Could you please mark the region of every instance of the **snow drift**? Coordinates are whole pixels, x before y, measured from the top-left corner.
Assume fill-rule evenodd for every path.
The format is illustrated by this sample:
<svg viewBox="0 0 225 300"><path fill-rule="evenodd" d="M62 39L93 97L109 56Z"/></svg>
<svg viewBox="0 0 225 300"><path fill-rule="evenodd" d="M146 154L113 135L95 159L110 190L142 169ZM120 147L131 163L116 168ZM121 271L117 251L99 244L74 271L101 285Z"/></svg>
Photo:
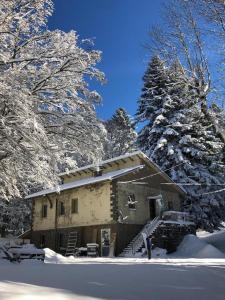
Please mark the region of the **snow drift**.
<svg viewBox="0 0 225 300"><path fill-rule="evenodd" d="M213 246L208 244L208 243L203 240L200 240L197 236L193 235L186 235L181 243L178 248L178 249L175 254L178 257L200 258L225 258L225 254Z"/></svg>

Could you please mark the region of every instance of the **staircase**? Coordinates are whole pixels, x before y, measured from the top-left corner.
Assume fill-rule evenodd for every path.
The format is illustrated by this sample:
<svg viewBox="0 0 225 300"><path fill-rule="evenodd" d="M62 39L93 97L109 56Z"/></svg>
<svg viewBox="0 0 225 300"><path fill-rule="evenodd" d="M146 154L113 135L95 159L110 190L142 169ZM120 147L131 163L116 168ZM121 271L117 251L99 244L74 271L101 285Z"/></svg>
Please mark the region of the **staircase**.
<svg viewBox="0 0 225 300"><path fill-rule="evenodd" d="M70 232L68 237L66 251L65 256L72 256L70 255L74 256L76 252L77 241L78 239L78 235L76 231L71 231L73 232Z"/></svg>
<svg viewBox="0 0 225 300"><path fill-rule="evenodd" d="M152 221L147 222L147 223L139 233L134 238L123 251L119 256L120 257L134 256L138 251L140 251L143 246L143 242L144 244L142 233L144 233L148 236L154 233L154 232L157 228L161 222L160 218L159 217L155 217Z"/></svg>

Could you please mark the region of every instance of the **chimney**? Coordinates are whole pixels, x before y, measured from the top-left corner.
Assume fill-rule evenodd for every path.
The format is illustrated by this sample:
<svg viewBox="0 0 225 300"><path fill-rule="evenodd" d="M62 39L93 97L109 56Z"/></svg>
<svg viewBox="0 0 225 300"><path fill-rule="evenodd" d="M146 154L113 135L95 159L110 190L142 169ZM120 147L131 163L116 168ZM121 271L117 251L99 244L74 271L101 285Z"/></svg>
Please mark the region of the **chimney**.
<svg viewBox="0 0 225 300"><path fill-rule="evenodd" d="M102 176L103 170L99 165L96 165L96 167L93 173L94 177Z"/></svg>

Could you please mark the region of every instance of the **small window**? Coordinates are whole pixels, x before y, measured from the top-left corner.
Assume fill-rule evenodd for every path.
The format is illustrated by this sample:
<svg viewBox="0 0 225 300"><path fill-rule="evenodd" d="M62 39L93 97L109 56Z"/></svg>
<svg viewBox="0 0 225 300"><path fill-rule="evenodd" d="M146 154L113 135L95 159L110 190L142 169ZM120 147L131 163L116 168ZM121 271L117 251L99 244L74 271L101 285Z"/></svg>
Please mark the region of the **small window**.
<svg viewBox="0 0 225 300"><path fill-rule="evenodd" d="M64 202L60 201L59 204L59 215L64 215L65 213L65 209Z"/></svg>
<svg viewBox="0 0 225 300"><path fill-rule="evenodd" d="M71 202L71 213L78 213L78 199L76 198L74 199L72 199Z"/></svg>
<svg viewBox="0 0 225 300"><path fill-rule="evenodd" d="M173 202L172 201L168 201L168 210L173 210L174 206L173 208Z"/></svg>
<svg viewBox="0 0 225 300"><path fill-rule="evenodd" d="M43 204L42 207L42 218L47 218L47 206L48 208L47 204Z"/></svg>
<svg viewBox="0 0 225 300"><path fill-rule="evenodd" d="M131 209L135 210L136 209L136 205L135 196L134 194L130 195L128 197L128 208Z"/></svg>
<svg viewBox="0 0 225 300"><path fill-rule="evenodd" d="M40 238L40 247L44 248L46 246L46 242L45 235L41 235Z"/></svg>
<svg viewBox="0 0 225 300"><path fill-rule="evenodd" d="M59 248L64 247L64 235L65 234L59 233L58 238L58 242Z"/></svg>

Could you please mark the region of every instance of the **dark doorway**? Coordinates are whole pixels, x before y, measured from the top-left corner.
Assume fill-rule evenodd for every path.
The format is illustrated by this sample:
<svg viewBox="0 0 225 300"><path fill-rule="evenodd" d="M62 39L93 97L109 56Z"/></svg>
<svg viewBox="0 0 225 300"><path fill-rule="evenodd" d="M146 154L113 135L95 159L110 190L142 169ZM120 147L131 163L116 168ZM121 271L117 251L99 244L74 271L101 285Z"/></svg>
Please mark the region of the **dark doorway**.
<svg viewBox="0 0 225 300"><path fill-rule="evenodd" d="M156 199L150 199L149 202L150 216L150 218L151 220L155 218L156 216Z"/></svg>

